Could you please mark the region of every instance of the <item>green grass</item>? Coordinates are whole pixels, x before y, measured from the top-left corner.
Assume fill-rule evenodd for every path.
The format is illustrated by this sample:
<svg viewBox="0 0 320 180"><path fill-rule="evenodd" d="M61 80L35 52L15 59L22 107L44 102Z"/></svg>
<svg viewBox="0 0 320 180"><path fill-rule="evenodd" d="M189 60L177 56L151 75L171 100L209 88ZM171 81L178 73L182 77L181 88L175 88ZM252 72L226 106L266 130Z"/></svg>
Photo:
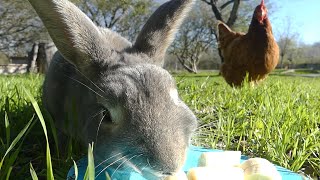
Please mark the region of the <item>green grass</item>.
<svg viewBox="0 0 320 180"><path fill-rule="evenodd" d="M309 69L277 69L273 71L272 74L278 74L276 75L284 74L299 75L317 74L319 74L320 72L319 70Z"/></svg>
<svg viewBox="0 0 320 180"><path fill-rule="evenodd" d="M221 149L240 150L246 155L263 157L277 164L297 172L303 172L309 175L320 175L320 87L320 78L287 77L283 76L271 76L264 82L257 87L244 86L241 90L229 87L217 73L206 72L199 75L189 75L185 76L180 74L175 75L181 97L195 113L199 120L199 127L192 142L197 145ZM66 155L59 155L55 149L56 145L54 138L56 134L46 113L42 108L41 97L41 85L44 77L35 75L27 76L0 76L0 160L4 159L2 167L0 166L0 179L27 179L42 179L51 177L51 164L54 179L64 179L69 169L79 157L84 156L87 152L69 143L71 152ZM89 147L89 157L93 159L90 152L93 148ZM88 177L92 176L92 171L88 171ZM23 87L30 93L29 97ZM46 136L44 132L48 131Z"/></svg>
<svg viewBox="0 0 320 180"><path fill-rule="evenodd" d="M297 69L296 68L295 73L302 74L319 74L320 72L318 70L314 70L310 69L311 70L305 69Z"/></svg>
<svg viewBox="0 0 320 180"><path fill-rule="evenodd" d="M53 179L53 175L57 179L65 179L67 171L73 164L72 160L67 157L59 157L57 152L55 149L54 137L55 131L46 131L53 129L50 125L48 116L43 117L44 111L41 104L41 86L43 82L43 76L33 75L21 76L0 76L0 147L0 152L1 162L3 158L3 165L0 164L0 179L6 179L6 175L12 179L32 179ZM83 155L78 152L78 156L74 154L74 159ZM55 152L54 153L51 158L51 152ZM48 144L50 140L51 145Z"/></svg>
<svg viewBox="0 0 320 180"><path fill-rule="evenodd" d="M303 171L309 174L320 174L320 118L320 93L320 79L270 76L265 82L254 88L249 86L239 89L233 89L226 84L221 77L183 78L177 78L180 94L187 104L193 109L200 121L201 127L198 132L195 142L198 145L206 146L223 149L241 150L245 155L263 157L277 164L285 167L297 172Z"/></svg>

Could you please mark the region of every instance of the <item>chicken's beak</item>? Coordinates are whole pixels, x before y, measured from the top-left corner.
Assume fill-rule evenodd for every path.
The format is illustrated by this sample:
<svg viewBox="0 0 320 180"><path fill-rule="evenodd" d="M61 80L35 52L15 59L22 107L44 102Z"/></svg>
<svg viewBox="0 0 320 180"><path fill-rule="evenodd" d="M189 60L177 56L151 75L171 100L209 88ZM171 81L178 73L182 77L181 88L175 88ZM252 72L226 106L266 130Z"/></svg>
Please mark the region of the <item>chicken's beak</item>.
<svg viewBox="0 0 320 180"><path fill-rule="evenodd" d="M266 13L264 10L262 10L259 15L261 17L261 21L263 21L265 19Z"/></svg>

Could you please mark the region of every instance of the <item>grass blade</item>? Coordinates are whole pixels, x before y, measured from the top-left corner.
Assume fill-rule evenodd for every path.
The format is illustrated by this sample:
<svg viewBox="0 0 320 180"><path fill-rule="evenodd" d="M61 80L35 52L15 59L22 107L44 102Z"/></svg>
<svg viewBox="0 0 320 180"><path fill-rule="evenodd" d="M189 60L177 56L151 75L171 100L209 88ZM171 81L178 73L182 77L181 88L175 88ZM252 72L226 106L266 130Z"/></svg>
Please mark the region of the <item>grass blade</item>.
<svg viewBox="0 0 320 180"><path fill-rule="evenodd" d="M94 164L93 151L93 144L92 147L90 143L89 145L88 152L88 164L86 172L84 178L84 180L94 180L95 178L95 168Z"/></svg>
<svg viewBox="0 0 320 180"><path fill-rule="evenodd" d="M32 177L33 180L38 180L37 174L36 173L32 165L32 163L30 163L30 173Z"/></svg>
<svg viewBox="0 0 320 180"><path fill-rule="evenodd" d="M49 113L50 112L45 111L46 116L47 115L46 117L48 117L48 119L51 129L52 135L54 139L56 151L57 152L57 156L58 158L60 157L59 152L59 144L58 140L57 133L54 123L54 122L52 118Z"/></svg>
<svg viewBox="0 0 320 180"><path fill-rule="evenodd" d="M105 172L106 180L111 180L111 178L108 172L106 170Z"/></svg>
<svg viewBox="0 0 320 180"><path fill-rule="evenodd" d="M8 171L6 176L6 180L9 180L10 175L12 170L12 166L11 165Z"/></svg>
<svg viewBox="0 0 320 180"><path fill-rule="evenodd" d="M29 91L24 87L23 88L23 89L31 102L33 106L35 111L36 111L36 113L39 118L41 124L43 128L44 133L47 141L48 141L47 130L45 122L39 106L38 104Z"/></svg>
<svg viewBox="0 0 320 180"><path fill-rule="evenodd" d="M28 129L33 120L33 117L27 124L20 132L17 136L12 142L9 147L6 151L6 152L2 158L1 162L0 163L0 170L1 170L3 163L3 162L5 158L8 154L15 146L19 141Z"/></svg>
<svg viewBox="0 0 320 180"><path fill-rule="evenodd" d="M78 168L76 163L73 159L74 166L75 180L79 179L78 178Z"/></svg>
<svg viewBox="0 0 320 180"><path fill-rule="evenodd" d="M10 137L10 122L9 121L7 112L5 110L5 121L6 135L7 149L9 147L10 141L11 140Z"/></svg>
<svg viewBox="0 0 320 180"><path fill-rule="evenodd" d="M4 179L4 178L7 173L7 176L10 175L11 172L10 168L13 166L17 159L18 155L19 154L22 147L24 141L27 135L33 127L34 126L36 121L33 121L34 117L35 116L33 116L30 121L32 120L32 122L28 129L27 130L22 137L19 147L8 157L6 157L6 160L2 170L0 172L0 179Z"/></svg>
<svg viewBox="0 0 320 180"><path fill-rule="evenodd" d="M42 114L38 104L36 101L27 89L23 86L22 87L23 89L26 94L31 102L38 117L42 126L45 135L46 141L46 152L47 170L47 178L48 180L52 180L54 179L52 166L50 150L48 138L47 134L47 130L45 122Z"/></svg>

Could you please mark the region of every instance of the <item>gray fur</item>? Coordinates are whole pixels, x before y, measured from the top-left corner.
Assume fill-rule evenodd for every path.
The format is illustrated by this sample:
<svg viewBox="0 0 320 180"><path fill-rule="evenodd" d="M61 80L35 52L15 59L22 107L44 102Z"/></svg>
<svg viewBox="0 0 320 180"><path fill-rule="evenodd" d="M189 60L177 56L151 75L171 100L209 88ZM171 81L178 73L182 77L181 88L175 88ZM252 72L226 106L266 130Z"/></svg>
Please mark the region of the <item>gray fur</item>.
<svg viewBox="0 0 320 180"><path fill-rule="evenodd" d="M150 174L155 177L176 172L181 168L185 160L185 155L192 133L196 127L196 118L187 106L179 99L176 88L175 81L169 73L160 67L163 63L166 50L173 40L175 35L185 16L191 8L194 0L172 0L160 6L147 22L133 45L115 32L95 26L90 19L75 6L66 0L29 0L45 25L59 51L54 56L45 80L43 90L43 103L54 119L57 126L61 131L80 140L85 144L95 141L95 156L98 162L120 153L126 164L145 175ZM110 161L116 161L119 157Z"/></svg>

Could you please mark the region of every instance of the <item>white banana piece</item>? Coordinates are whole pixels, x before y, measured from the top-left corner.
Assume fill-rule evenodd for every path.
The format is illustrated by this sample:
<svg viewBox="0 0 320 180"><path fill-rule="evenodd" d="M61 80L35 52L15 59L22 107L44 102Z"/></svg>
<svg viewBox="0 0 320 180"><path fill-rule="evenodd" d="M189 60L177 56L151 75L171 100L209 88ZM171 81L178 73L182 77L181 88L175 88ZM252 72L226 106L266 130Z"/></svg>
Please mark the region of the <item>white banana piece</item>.
<svg viewBox="0 0 320 180"><path fill-rule="evenodd" d="M282 179L281 176L274 165L272 163L265 159L261 158L250 158L242 164L240 166L244 171L244 179L247 180L280 180Z"/></svg>
<svg viewBox="0 0 320 180"><path fill-rule="evenodd" d="M187 175L183 172L178 173L165 179L166 180L230 180L278 180L282 180L281 176L274 165L266 159L260 158L251 158L244 162L245 163L240 164L241 152L239 151L225 151L221 152L208 152L202 153L199 159L198 163L198 167L193 168L188 171Z"/></svg>
<svg viewBox="0 0 320 180"><path fill-rule="evenodd" d="M179 171L179 172L171 176L166 177L164 180L188 180L187 176L184 171Z"/></svg>
<svg viewBox="0 0 320 180"><path fill-rule="evenodd" d="M221 167L221 166L225 167L229 167L236 166L240 164L241 155L241 151L224 151L220 152L208 152L202 153L199 159L198 163L198 167Z"/></svg>
<svg viewBox="0 0 320 180"><path fill-rule="evenodd" d="M244 176L243 169L242 169L238 167L215 167L217 168L209 167L197 167L190 169L187 174L189 180L244 180Z"/></svg>

